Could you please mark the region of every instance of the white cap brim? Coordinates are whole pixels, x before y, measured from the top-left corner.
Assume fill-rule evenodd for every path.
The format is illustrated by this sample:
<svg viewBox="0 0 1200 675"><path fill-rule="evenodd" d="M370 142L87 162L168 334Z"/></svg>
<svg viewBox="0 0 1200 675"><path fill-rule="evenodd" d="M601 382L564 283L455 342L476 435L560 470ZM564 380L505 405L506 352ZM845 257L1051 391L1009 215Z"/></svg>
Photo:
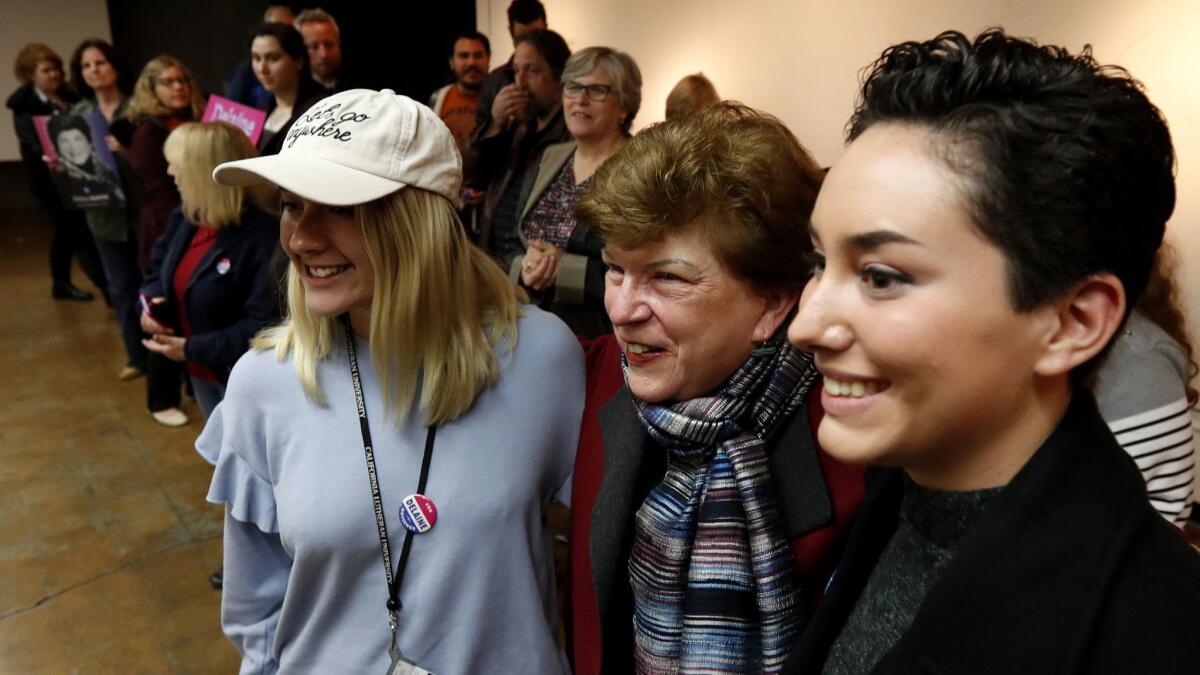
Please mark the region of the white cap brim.
<svg viewBox="0 0 1200 675"><path fill-rule="evenodd" d="M243 186L269 182L310 201L333 206L348 206L369 202L404 188L408 184L387 179L316 156L299 153L289 153L240 160L224 163L214 169L213 178L219 184L231 186Z"/></svg>

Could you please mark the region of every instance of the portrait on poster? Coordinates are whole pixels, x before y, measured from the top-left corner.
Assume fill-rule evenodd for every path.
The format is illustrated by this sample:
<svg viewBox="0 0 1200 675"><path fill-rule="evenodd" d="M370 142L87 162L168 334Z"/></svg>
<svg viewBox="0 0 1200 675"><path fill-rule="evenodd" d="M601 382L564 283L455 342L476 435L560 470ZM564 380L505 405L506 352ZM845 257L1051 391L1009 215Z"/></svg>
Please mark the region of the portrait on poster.
<svg viewBox="0 0 1200 675"><path fill-rule="evenodd" d="M68 208L79 209L115 207L125 204L125 195L121 187L115 159L104 140L109 132L107 122L97 110L84 115L34 116L33 120L42 148L64 204Z"/></svg>

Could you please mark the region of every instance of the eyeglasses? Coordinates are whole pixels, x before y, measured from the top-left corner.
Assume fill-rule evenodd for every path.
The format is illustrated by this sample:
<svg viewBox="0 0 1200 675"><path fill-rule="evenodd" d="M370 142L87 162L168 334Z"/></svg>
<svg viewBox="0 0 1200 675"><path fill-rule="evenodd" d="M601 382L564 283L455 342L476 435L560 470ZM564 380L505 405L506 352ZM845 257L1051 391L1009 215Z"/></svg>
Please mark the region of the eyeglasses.
<svg viewBox="0 0 1200 675"><path fill-rule="evenodd" d="M189 86L191 82L190 77L185 76L174 78L164 78L160 77L155 80L157 85L169 88L177 84L183 86Z"/></svg>
<svg viewBox="0 0 1200 675"><path fill-rule="evenodd" d="M613 91L612 85L596 84L586 85L573 81L567 81L563 87L563 93L568 98L574 99L579 97L582 92L586 91L589 99L596 102L603 102Z"/></svg>

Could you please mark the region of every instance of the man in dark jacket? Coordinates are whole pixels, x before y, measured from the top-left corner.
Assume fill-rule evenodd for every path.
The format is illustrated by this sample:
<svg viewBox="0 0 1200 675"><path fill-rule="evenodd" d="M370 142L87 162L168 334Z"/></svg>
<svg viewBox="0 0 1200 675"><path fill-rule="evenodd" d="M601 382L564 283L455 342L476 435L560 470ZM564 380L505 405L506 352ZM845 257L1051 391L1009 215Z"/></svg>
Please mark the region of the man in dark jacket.
<svg viewBox="0 0 1200 675"><path fill-rule="evenodd" d="M571 139L562 114L560 77L571 52L562 37L552 31L538 30L519 37L514 58L516 78L513 83L502 88L492 106L494 113L487 124L477 126L470 146L464 156L464 181L468 188L486 191L475 236L478 244L496 256L506 270L514 257L525 249L516 230L519 209L531 188L530 184L543 150L550 145Z"/></svg>
<svg viewBox="0 0 1200 675"><path fill-rule="evenodd" d="M539 0L514 0L507 9L508 30L515 47L517 42L525 35L536 30L546 30L548 26L544 7ZM512 57L508 61L491 71L482 86L478 105L476 109L476 127L487 126L491 121L492 105L497 94L504 87L514 82L515 76Z"/></svg>

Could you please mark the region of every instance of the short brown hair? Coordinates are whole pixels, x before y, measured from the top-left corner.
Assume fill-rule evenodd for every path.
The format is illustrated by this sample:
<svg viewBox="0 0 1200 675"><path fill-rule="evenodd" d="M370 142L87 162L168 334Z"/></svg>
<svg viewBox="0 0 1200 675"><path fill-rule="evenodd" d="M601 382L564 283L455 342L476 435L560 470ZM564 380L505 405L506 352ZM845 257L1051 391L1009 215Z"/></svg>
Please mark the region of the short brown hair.
<svg viewBox="0 0 1200 675"><path fill-rule="evenodd" d="M698 72L684 77L675 85L668 95L666 102L665 118L670 119L688 113L700 108L717 103L721 100L712 82L702 73Z"/></svg>
<svg viewBox="0 0 1200 675"><path fill-rule="evenodd" d="M736 102L723 102L683 117L656 124L638 134L595 173L592 186L580 200L576 217L600 233L607 243L628 249L663 239L696 223L703 228L718 258L730 273L763 289L800 290L809 277L802 258L811 250L808 224L824 172L779 119Z"/></svg>
<svg viewBox="0 0 1200 675"><path fill-rule="evenodd" d="M43 61L49 61L56 64L61 71L63 64L62 58L50 47L41 43L28 43L19 52L14 63L14 74L17 80L23 84L28 84L32 79L39 63Z"/></svg>

